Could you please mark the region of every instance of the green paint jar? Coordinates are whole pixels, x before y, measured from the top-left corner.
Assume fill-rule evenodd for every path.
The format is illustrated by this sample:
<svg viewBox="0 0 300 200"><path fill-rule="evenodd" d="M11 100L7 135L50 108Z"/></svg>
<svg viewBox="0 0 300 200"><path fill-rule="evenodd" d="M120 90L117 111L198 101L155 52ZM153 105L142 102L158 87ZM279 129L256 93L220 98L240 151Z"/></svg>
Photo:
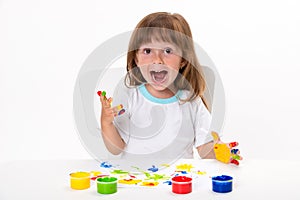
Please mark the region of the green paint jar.
<svg viewBox="0 0 300 200"><path fill-rule="evenodd" d="M117 192L117 178L113 177L100 177L96 179L97 185L97 192L101 194L112 194Z"/></svg>

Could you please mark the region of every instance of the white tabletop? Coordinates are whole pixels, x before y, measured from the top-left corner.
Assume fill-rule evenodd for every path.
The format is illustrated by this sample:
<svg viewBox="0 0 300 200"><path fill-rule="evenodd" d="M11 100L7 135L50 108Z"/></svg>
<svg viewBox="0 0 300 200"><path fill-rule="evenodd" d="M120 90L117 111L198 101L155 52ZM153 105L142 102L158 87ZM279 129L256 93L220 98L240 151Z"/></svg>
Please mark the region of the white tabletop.
<svg viewBox="0 0 300 200"><path fill-rule="evenodd" d="M15 200L20 199L33 200L38 199L48 200L60 199L69 200L85 199L83 200L96 199L190 199L220 199L224 200L243 199L300 199L300 161L268 160L245 160L241 162L240 166L228 165L219 162L215 160L190 160L200 166L210 175L220 175L225 174L233 176L233 191L229 193L216 193L211 190L211 181L208 175L204 181L202 186L188 194L172 194L171 187L157 188L118 188L117 193L109 195L102 195L97 193L95 184L92 184L90 188L86 190L74 190L70 188L69 181L69 173L76 171L90 171L99 170L99 163L93 160L43 160L39 161L13 161L0 163L0 200Z"/></svg>

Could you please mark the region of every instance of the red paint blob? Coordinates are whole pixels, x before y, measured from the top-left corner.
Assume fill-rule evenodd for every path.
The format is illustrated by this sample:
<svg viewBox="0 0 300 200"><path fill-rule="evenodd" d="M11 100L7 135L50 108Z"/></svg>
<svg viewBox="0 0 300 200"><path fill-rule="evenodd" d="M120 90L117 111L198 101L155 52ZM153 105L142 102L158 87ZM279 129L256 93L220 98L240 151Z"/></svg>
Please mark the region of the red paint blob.
<svg viewBox="0 0 300 200"><path fill-rule="evenodd" d="M230 148L231 147L234 147L238 145L238 142L233 142L229 143Z"/></svg>

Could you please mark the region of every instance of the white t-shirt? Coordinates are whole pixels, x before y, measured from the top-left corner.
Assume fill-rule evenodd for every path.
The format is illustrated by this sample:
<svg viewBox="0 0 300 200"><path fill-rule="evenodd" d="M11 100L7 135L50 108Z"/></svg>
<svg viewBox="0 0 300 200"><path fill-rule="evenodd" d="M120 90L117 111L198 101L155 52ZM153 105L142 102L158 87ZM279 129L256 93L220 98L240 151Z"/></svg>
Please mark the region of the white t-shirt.
<svg viewBox="0 0 300 200"><path fill-rule="evenodd" d="M158 156L162 158L166 157L170 158L175 156L183 158L193 158L193 146L197 147L208 142L213 140L209 132L211 121L211 116L209 112L206 108L200 97L191 102L182 103L179 99L184 99L188 96L189 92L185 90L178 91L176 95L170 98L164 99L160 99L153 96L146 89L145 85L141 85L134 88L128 88L120 83L115 92L113 99L114 105L122 104L126 112L119 116L115 117L114 123L120 135L126 144L123 154L124 157L131 155L147 156L152 157Z"/></svg>

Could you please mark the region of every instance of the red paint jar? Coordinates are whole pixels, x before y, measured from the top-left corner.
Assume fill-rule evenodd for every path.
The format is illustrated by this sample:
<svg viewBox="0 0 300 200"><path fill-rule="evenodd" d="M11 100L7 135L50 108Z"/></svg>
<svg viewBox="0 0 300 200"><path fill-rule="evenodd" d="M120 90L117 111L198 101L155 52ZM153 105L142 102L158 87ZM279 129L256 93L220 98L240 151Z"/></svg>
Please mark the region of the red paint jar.
<svg viewBox="0 0 300 200"><path fill-rule="evenodd" d="M192 178L184 176L177 176L172 178L172 192L179 194L186 194L192 192Z"/></svg>

